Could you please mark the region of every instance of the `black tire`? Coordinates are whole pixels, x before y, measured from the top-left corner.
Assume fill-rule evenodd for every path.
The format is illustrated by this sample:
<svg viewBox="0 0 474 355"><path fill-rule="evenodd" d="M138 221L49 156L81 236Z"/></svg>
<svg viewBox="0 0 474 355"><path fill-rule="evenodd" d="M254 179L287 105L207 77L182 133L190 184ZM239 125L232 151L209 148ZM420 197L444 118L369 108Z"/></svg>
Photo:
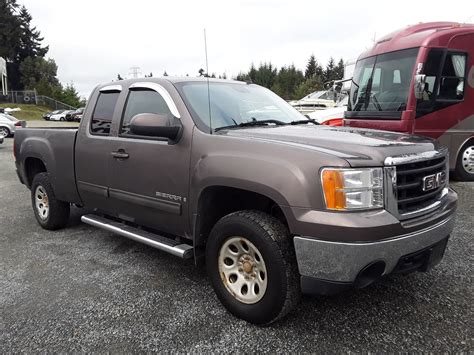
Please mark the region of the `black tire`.
<svg viewBox="0 0 474 355"><path fill-rule="evenodd" d="M10 130L6 127L0 127L0 131L3 131L5 135L4 137L6 138L10 136L11 134Z"/></svg>
<svg viewBox="0 0 474 355"><path fill-rule="evenodd" d="M221 302L232 314L253 324L264 325L274 322L282 318L296 306L300 298L300 292L299 275L291 237L287 228L278 220L267 214L257 211L240 211L228 215L219 220L213 228L209 236L206 248L206 259L207 269L213 288ZM267 274L267 286L262 298L255 303L249 304L239 301L225 286L219 271L219 256L221 248L227 240L237 236L245 238L255 246L263 258Z"/></svg>
<svg viewBox="0 0 474 355"><path fill-rule="evenodd" d="M469 140L460 150L457 158L455 172L454 176L457 180L464 181L474 181L474 170L471 171L473 172L469 172L465 169L469 168L465 167L468 162L469 157L466 157L466 154L474 154L474 140Z"/></svg>
<svg viewBox="0 0 474 355"><path fill-rule="evenodd" d="M69 203L57 200L53 191L49 177L47 173L39 173L34 177L31 188L31 193L32 205L37 222L41 225L42 228L49 230L56 230L65 227L68 223L70 211L70 205ZM37 205L37 193L39 192L38 187L41 187L41 191L46 194L46 201L48 208L48 214L43 214L41 209Z"/></svg>

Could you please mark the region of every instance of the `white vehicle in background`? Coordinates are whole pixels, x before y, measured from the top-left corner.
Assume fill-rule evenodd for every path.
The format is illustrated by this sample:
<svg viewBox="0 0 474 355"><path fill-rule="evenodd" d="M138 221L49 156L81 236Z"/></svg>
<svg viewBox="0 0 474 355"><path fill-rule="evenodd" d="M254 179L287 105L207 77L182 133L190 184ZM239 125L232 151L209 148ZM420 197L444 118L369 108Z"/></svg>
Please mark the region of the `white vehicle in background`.
<svg viewBox="0 0 474 355"><path fill-rule="evenodd" d="M347 109L348 101L348 97L347 93L341 100L336 103L335 107L324 110L320 110L312 112L306 115L310 118L315 120L319 123L325 125L338 126L342 126L342 120L344 116L344 113Z"/></svg>
<svg viewBox="0 0 474 355"><path fill-rule="evenodd" d="M67 110L65 110L58 113L54 114L51 115L49 119L51 121L64 121L66 120L66 116L68 113L72 113L74 111Z"/></svg>
<svg viewBox="0 0 474 355"><path fill-rule="evenodd" d="M0 135L6 138L6 137L13 136L17 129L20 128L27 126L25 121L21 121L19 120L15 117L5 113L0 113Z"/></svg>
<svg viewBox="0 0 474 355"><path fill-rule="evenodd" d="M299 100L293 101L288 102L301 113L306 114L312 112L316 110L322 110L336 106L335 105L335 99L334 92L330 91L317 91L310 94Z"/></svg>

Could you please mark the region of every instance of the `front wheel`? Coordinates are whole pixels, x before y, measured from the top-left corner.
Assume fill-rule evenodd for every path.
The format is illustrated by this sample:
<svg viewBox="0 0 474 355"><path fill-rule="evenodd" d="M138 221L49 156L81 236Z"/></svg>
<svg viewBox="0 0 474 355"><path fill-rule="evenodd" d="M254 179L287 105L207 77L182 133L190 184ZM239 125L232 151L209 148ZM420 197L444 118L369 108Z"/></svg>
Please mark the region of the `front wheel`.
<svg viewBox="0 0 474 355"><path fill-rule="evenodd" d="M56 198L47 173L39 173L34 177L31 188L31 196L33 208L37 221L44 229L55 230L65 227L68 222L70 211L70 204L56 199Z"/></svg>
<svg viewBox="0 0 474 355"><path fill-rule="evenodd" d="M299 279L294 250L288 230L281 222L269 215L258 211L240 211L228 215L219 220L210 233L206 248L206 260L208 272L212 285L218 297L222 303L232 314L249 322L262 325L271 323L283 317L298 303L300 296Z"/></svg>
<svg viewBox="0 0 474 355"><path fill-rule="evenodd" d="M455 176L458 180L465 181L474 181L474 140L470 140L462 147L457 158Z"/></svg>

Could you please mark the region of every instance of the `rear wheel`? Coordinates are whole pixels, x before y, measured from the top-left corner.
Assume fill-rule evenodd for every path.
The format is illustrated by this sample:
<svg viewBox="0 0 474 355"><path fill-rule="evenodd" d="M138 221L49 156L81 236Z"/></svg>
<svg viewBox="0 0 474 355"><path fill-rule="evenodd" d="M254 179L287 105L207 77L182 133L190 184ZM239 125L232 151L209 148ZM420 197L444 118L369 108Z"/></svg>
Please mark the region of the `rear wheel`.
<svg viewBox="0 0 474 355"><path fill-rule="evenodd" d="M254 324L269 324L283 317L296 305L300 298L299 277L293 248L288 230L281 222L269 215L258 211L240 211L228 215L219 220L212 230L206 248L206 260L208 272L212 285L218 297L224 306L234 315Z"/></svg>
<svg viewBox="0 0 474 355"><path fill-rule="evenodd" d="M474 140L470 140L462 147L458 155L456 166L455 174L457 179L464 181L474 181Z"/></svg>
<svg viewBox="0 0 474 355"><path fill-rule="evenodd" d="M37 221L44 229L55 230L65 227L68 222L70 211L70 204L56 199L55 195L53 190L47 173L39 173L34 177L31 188L32 205Z"/></svg>

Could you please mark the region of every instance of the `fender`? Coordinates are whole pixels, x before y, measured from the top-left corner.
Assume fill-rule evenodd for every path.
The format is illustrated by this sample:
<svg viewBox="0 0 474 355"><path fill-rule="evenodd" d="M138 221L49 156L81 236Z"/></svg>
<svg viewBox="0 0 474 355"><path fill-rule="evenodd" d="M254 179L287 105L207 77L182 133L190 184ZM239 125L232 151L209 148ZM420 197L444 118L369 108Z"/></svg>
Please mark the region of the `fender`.
<svg viewBox="0 0 474 355"><path fill-rule="evenodd" d="M61 141L48 139L48 137L36 136L25 137L20 146L19 153L21 160L19 163L20 173L23 177L26 177L25 163L28 158L36 158L42 161L50 177L55 196L60 200L77 204L81 204L80 198L77 192L74 171L75 171L74 162L74 149L75 139ZM25 183L28 180L24 179Z"/></svg>
<svg viewBox="0 0 474 355"><path fill-rule="evenodd" d="M22 176L26 178L26 174L25 163L28 158L36 158L42 161L51 177L51 179L55 179L56 175L56 165L54 159L54 155L53 150L49 141L42 137L26 137L20 146L19 155L21 157L20 166ZM56 184L53 183L53 191ZM27 183L27 178L23 180Z"/></svg>
<svg viewBox="0 0 474 355"><path fill-rule="evenodd" d="M205 189L212 186L219 186L237 188L257 193L266 196L280 206L290 206L309 207L311 198L306 187L308 182L300 166L279 158L260 155L256 154L249 156L244 153L236 152L230 155L220 151L203 156L197 162L191 172L190 205L190 215L197 213L199 197ZM273 171L279 174L268 174Z"/></svg>

